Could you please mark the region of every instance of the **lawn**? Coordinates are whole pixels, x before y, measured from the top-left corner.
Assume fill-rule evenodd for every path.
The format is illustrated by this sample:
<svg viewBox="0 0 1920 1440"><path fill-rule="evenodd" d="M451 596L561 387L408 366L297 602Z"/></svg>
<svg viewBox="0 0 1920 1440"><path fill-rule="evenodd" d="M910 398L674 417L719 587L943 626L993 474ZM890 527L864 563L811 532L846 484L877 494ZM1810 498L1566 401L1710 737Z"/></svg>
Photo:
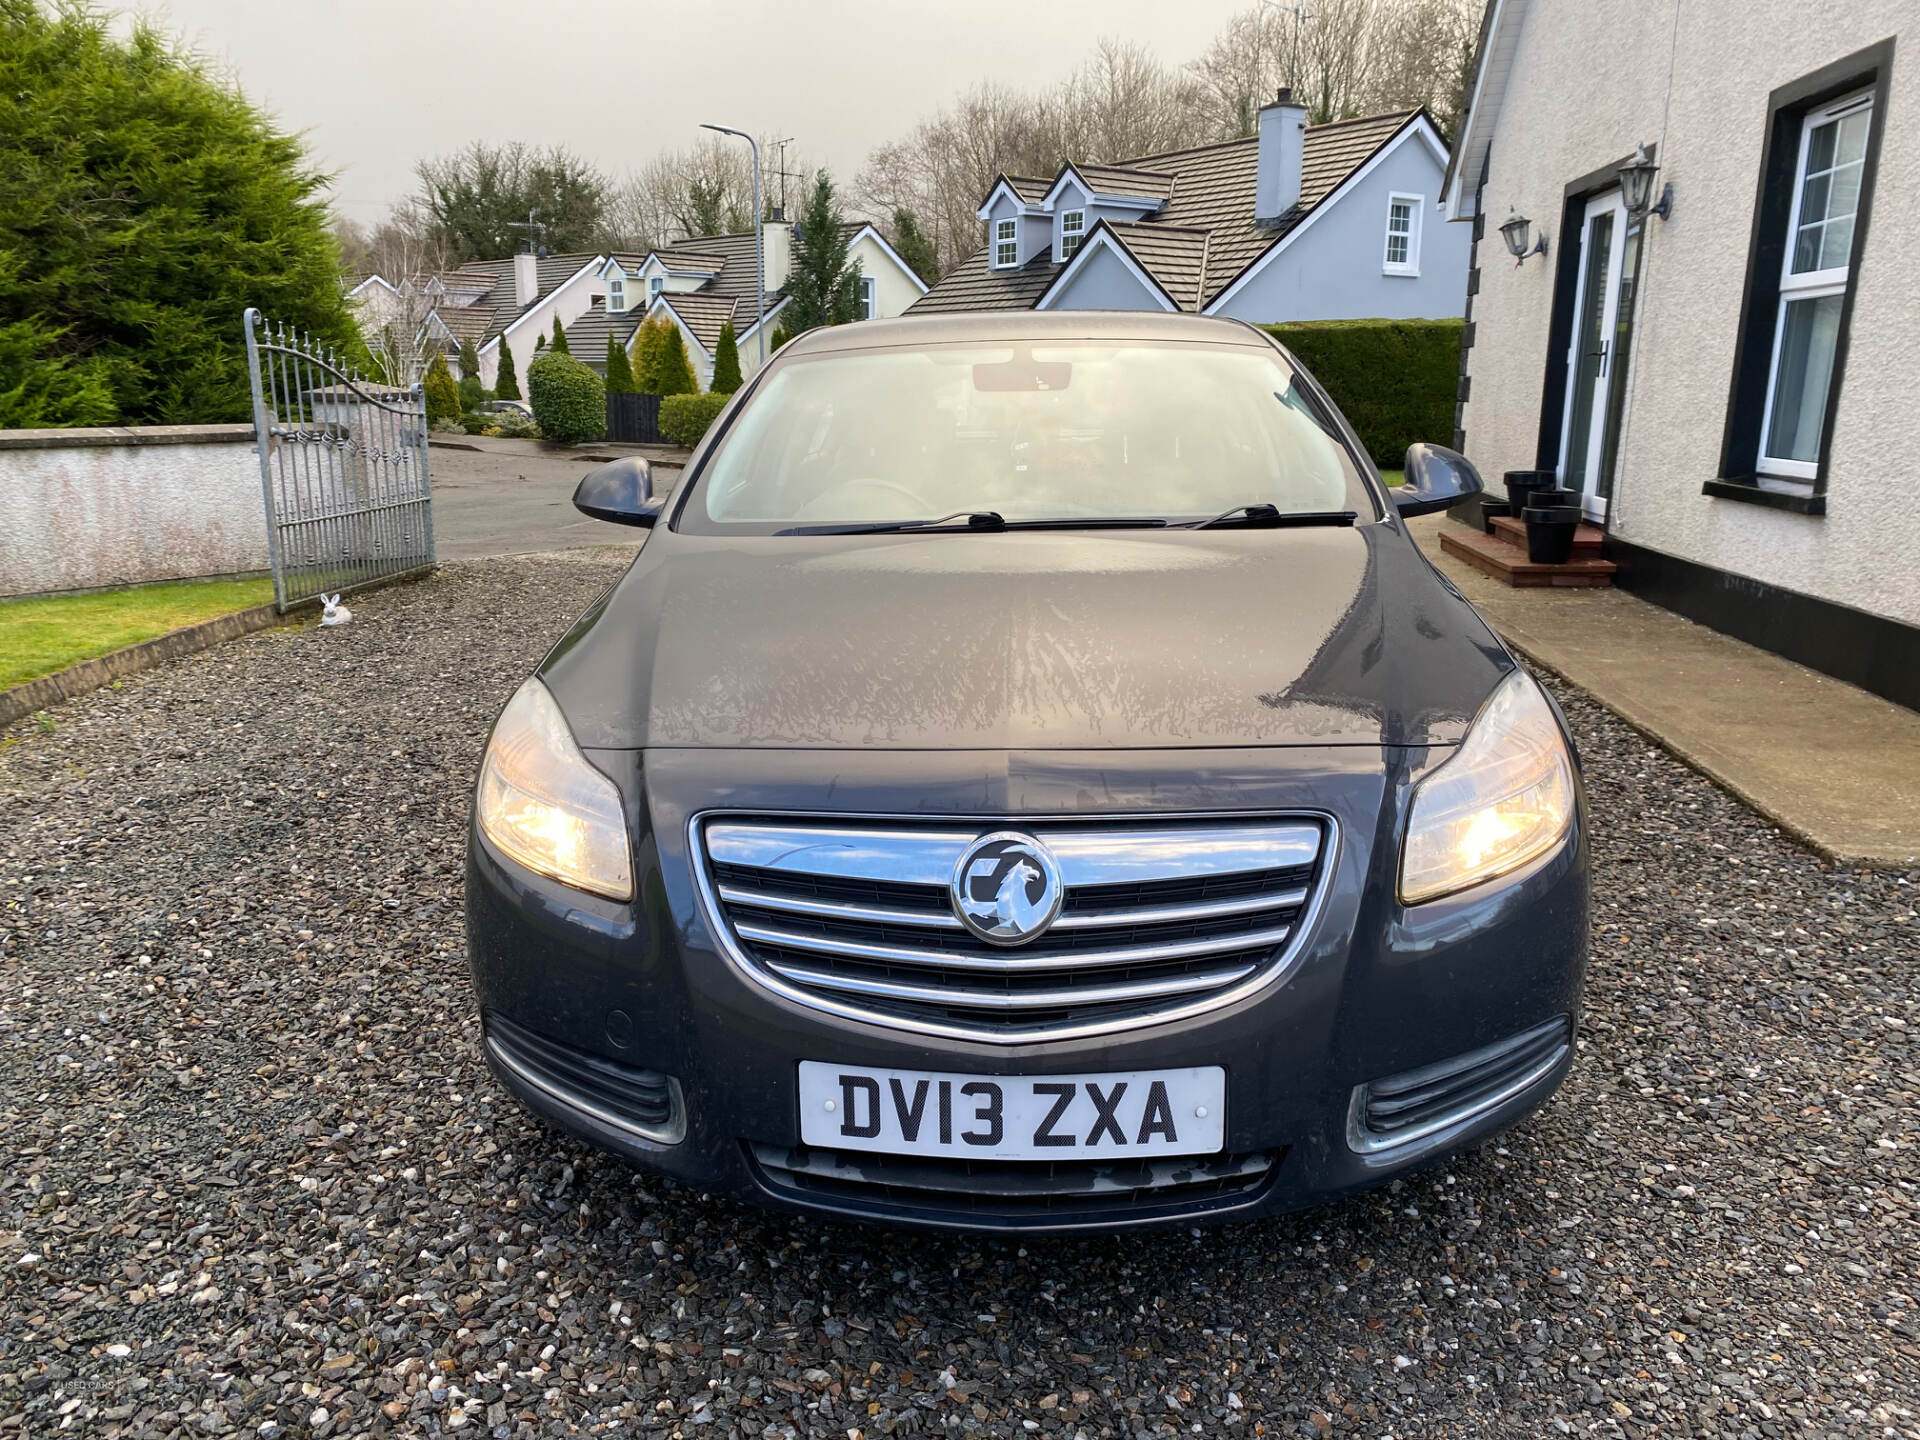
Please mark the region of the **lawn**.
<svg viewBox="0 0 1920 1440"><path fill-rule="evenodd" d="M272 580L260 579L151 585L71 596L0 601L0 688L8 687L217 616L273 600Z"/></svg>
<svg viewBox="0 0 1920 1440"><path fill-rule="evenodd" d="M1404 484L1404 471L1399 469L1382 469L1380 473L1385 484L1390 487L1397 487Z"/></svg>

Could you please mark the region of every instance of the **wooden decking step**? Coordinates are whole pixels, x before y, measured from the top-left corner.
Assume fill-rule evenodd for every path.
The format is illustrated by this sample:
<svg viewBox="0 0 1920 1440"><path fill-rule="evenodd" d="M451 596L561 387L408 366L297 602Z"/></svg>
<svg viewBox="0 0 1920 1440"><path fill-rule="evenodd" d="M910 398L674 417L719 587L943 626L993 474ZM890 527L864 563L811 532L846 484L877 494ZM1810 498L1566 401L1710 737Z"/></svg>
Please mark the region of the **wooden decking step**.
<svg viewBox="0 0 1920 1440"><path fill-rule="evenodd" d="M1575 556L1563 564L1539 564L1529 560L1524 543L1517 544L1450 522L1440 528L1442 551L1514 587L1548 587L1599 588L1609 586L1616 567L1614 563L1592 554Z"/></svg>
<svg viewBox="0 0 1920 1440"><path fill-rule="evenodd" d="M1573 552L1575 557L1600 555L1604 533L1597 525L1582 521L1576 530ZM1527 542L1525 521L1511 516L1496 516L1492 521L1496 536L1525 550Z"/></svg>

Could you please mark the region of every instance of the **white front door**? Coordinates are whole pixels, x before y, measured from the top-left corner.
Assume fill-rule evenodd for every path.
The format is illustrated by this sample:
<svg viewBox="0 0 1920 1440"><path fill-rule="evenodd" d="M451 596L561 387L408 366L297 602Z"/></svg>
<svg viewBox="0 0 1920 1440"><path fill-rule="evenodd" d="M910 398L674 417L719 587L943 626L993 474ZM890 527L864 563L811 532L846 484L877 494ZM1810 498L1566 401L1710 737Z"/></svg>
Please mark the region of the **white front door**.
<svg viewBox="0 0 1920 1440"><path fill-rule="evenodd" d="M1563 487L1579 491L1585 515L1598 521L1606 515L1606 464L1612 460L1607 442L1612 382L1617 372L1615 352L1622 337L1619 312L1624 256L1628 250L1627 217L1621 193L1616 189L1593 199L1586 208L1580 238L1581 247L1572 337L1567 358L1568 383L1559 474Z"/></svg>

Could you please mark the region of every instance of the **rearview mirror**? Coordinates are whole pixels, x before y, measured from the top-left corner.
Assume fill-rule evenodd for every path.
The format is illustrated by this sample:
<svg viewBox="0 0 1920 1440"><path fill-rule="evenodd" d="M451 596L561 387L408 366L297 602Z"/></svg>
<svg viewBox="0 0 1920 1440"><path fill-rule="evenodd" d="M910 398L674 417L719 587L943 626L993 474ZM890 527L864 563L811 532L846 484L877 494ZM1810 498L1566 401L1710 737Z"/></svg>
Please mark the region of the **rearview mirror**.
<svg viewBox="0 0 1920 1440"><path fill-rule="evenodd" d="M655 491L648 460L633 455L613 461L588 472L574 491L573 503L577 510L593 518L614 523L651 528L663 510L666 496Z"/></svg>
<svg viewBox="0 0 1920 1440"><path fill-rule="evenodd" d="M1398 513L1405 518L1441 511L1483 491L1484 486L1476 467L1466 457L1451 449L1419 441L1407 448L1404 463L1405 484L1391 492Z"/></svg>

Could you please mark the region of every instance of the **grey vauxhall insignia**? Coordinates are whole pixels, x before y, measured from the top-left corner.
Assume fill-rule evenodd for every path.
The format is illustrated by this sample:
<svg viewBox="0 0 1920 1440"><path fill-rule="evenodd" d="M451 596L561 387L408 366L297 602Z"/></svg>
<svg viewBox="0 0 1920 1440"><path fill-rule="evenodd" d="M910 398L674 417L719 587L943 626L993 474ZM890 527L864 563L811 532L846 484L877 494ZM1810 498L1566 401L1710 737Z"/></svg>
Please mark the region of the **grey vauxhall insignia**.
<svg viewBox="0 0 1920 1440"><path fill-rule="evenodd" d="M1588 936L1588 858L1577 760L1555 704L1420 553L1403 522L1479 490L1469 462L1433 445L1408 450L1405 487L1389 492L1333 403L1296 360L1260 330L1186 315L1022 314L866 322L807 334L784 348L724 410L668 495L638 459L591 473L574 498L585 513L653 529L633 565L553 649L497 718L481 765L468 858L468 940L485 1053L500 1081L541 1114L589 1142L708 1191L870 1221L984 1229L1098 1229L1259 1216L1375 1185L1515 1124L1561 1084L1571 1060Z"/></svg>

